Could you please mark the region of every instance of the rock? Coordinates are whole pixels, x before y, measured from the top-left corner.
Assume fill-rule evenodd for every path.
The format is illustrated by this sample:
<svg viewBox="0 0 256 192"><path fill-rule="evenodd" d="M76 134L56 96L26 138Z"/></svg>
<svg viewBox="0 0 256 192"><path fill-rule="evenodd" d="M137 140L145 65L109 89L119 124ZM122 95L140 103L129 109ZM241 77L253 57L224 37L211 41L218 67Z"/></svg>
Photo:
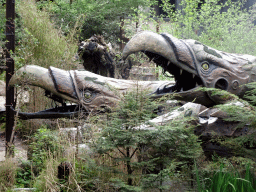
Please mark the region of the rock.
<svg viewBox="0 0 256 192"><path fill-rule="evenodd" d="M5 105L6 101L6 97L4 96L0 96L0 113L3 112L7 111L6 110Z"/></svg>
<svg viewBox="0 0 256 192"><path fill-rule="evenodd" d="M6 94L6 85L5 81L0 80L0 96L5 96Z"/></svg>
<svg viewBox="0 0 256 192"><path fill-rule="evenodd" d="M199 136L202 141L202 147L206 156L210 159L214 153L222 157L230 157L236 155L242 155L237 153L237 154L230 148L226 146L221 145L219 141L225 141L226 138L236 138L242 136L253 134L256 131L252 129L247 125L237 128L241 121L226 121L224 120L230 116L227 113L217 108L208 108L201 112L198 116L199 120L199 126L195 127L194 133ZM245 107L244 103L238 102L233 103L225 105L237 105L235 106ZM243 147L249 149L245 142ZM252 148L256 148L256 146L249 146Z"/></svg>
<svg viewBox="0 0 256 192"><path fill-rule="evenodd" d="M25 90L23 91L19 94L18 93L17 100L17 104L15 105L19 105L19 103L24 104L25 104L29 103L30 99L29 98L29 92Z"/></svg>
<svg viewBox="0 0 256 192"><path fill-rule="evenodd" d="M93 151L92 150L89 146L89 145L84 143L82 144L78 144L78 150L77 150L76 145L73 145L65 149L65 156L73 156L75 152L76 153L77 152L77 156L79 157L83 157L85 155L93 155Z"/></svg>

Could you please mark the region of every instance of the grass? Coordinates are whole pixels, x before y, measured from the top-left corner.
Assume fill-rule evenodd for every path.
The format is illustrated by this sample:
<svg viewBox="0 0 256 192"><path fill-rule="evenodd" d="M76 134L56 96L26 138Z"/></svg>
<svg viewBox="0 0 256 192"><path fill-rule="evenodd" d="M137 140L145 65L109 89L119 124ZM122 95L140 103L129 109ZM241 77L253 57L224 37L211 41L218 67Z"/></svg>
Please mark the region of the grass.
<svg viewBox="0 0 256 192"><path fill-rule="evenodd" d="M232 171L234 172L228 171L224 171L224 166L222 163L218 172L217 170L213 175L214 176L203 178L201 182L200 179L200 175L198 170L195 166L196 170L196 173L197 191L202 192L255 192L256 190L256 181L255 177L252 173L248 164L246 167L244 176L240 173L234 170Z"/></svg>
<svg viewBox="0 0 256 192"><path fill-rule="evenodd" d="M20 45L16 51L16 65L35 64L44 67L55 66L64 69L70 69L75 68L73 60L77 49L77 44L76 40L71 37L65 37L60 30L56 28L54 24L51 21L49 15L46 11L42 10L38 10L35 1L29 0L25 0L23 1L18 1L17 12L21 18L22 31L20 32L22 33L20 41Z"/></svg>
<svg viewBox="0 0 256 192"><path fill-rule="evenodd" d="M1 162L0 163L0 191L7 191L14 187L15 183L15 181L17 165L12 159L6 159L5 161Z"/></svg>

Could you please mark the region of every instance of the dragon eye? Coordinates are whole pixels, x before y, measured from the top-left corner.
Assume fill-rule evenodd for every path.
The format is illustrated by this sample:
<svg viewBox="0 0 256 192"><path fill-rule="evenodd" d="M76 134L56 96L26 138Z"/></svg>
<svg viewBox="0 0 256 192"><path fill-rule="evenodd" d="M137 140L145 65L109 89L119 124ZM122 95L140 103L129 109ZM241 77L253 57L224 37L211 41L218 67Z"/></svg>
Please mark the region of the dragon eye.
<svg viewBox="0 0 256 192"><path fill-rule="evenodd" d="M209 64L208 63L204 63L201 65L204 70L208 70L209 68Z"/></svg>
<svg viewBox="0 0 256 192"><path fill-rule="evenodd" d="M92 93L88 91L87 90L84 94L84 98L86 99L90 99L92 95Z"/></svg>
<svg viewBox="0 0 256 192"><path fill-rule="evenodd" d="M87 103L91 102L96 96L98 94L94 91L89 89L82 89L84 90L80 90L81 97L83 97L83 101Z"/></svg>

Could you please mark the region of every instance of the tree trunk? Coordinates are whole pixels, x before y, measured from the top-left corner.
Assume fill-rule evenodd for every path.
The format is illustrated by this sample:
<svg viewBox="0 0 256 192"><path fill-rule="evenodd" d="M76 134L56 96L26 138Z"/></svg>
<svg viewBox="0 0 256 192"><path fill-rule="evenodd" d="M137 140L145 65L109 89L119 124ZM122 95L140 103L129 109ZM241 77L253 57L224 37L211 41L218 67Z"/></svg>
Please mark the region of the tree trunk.
<svg viewBox="0 0 256 192"><path fill-rule="evenodd" d="M126 157L130 159L125 162L127 163L127 167L128 179L128 185L132 186L132 179L131 177L132 171L131 165L130 162L131 164L130 160L131 160L130 157L130 149L128 146L126 149Z"/></svg>

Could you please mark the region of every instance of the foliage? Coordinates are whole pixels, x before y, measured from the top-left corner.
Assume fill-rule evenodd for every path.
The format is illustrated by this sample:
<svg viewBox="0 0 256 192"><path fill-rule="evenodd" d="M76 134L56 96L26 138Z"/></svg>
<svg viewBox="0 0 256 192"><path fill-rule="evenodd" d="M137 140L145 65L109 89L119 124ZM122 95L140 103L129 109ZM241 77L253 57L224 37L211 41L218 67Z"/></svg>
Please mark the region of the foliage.
<svg viewBox="0 0 256 192"><path fill-rule="evenodd" d="M120 16L126 16L135 12L133 10L139 6L144 6L147 4L147 0L113 0L109 1L105 0L95 0L97 1L84 0L74 1L74 2L67 0L57 0L49 4L44 2L42 3L47 4L44 7L53 13L52 17L65 34L69 34L74 27L78 19L80 24L82 19L81 35L80 39L82 40L90 38L93 34L99 35L103 35L108 40L116 40L119 34L119 28Z"/></svg>
<svg viewBox="0 0 256 192"><path fill-rule="evenodd" d="M189 174L192 170L193 159L197 158L201 155L202 151L198 137L194 135L194 127L191 123L193 118L189 117L181 117L181 119L175 119L163 126L161 126L149 132L146 138L142 143L148 150L144 150L141 155L148 157L144 161L150 160L147 163L152 166L145 166L144 168L148 174L143 179L143 188L149 190L151 187L160 189L165 188L170 186L158 185L173 178L189 177ZM155 182L151 181L159 181L159 183ZM177 169L181 171L177 172ZM148 151L152 151L151 153Z"/></svg>
<svg viewBox="0 0 256 192"><path fill-rule="evenodd" d="M117 188L124 191L136 191L144 189L146 190L154 188L162 189L169 186L162 186L162 182L169 180L171 176L175 175L175 169L190 170L190 162L201 154L201 148L197 138L193 133L193 127L186 123L192 119L178 119L173 121L166 125L158 127L148 124L147 121L155 116L153 111L156 107L156 103L148 98L142 90L138 89L125 95L120 103L120 107L113 114L109 114L107 119L102 126L104 127L96 143L96 149L98 153L107 156L112 160L106 171L113 173L112 180ZM120 170L120 163L125 165L124 171ZM147 129L147 126L152 127Z"/></svg>
<svg viewBox="0 0 256 192"><path fill-rule="evenodd" d="M23 161L21 165L17 168L16 181L16 186L23 188L27 188L31 187L33 176L33 167L30 161Z"/></svg>
<svg viewBox="0 0 256 192"><path fill-rule="evenodd" d="M138 89L125 95L122 99L117 110L113 113L108 115L108 119L101 134L96 143L96 151L100 154L105 154L109 156L113 159L114 167L122 162L126 165L127 184L131 186L133 185L132 173L140 166L141 166L139 162L134 162L136 154L139 149L139 144L146 130L141 130L138 126L142 123L148 120L154 116L153 111L156 106L149 98L145 96L145 91ZM116 168L115 171L120 172ZM126 186L130 189L132 187ZM125 186L125 184L121 184Z"/></svg>
<svg viewBox="0 0 256 192"><path fill-rule="evenodd" d="M4 161L0 162L0 191L7 191L11 189L14 186L15 182L16 171L17 165L11 159L7 159Z"/></svg>
<svg viewBox="0 0 256 192"><path fill-rule="evenodd" d="M42 126L31 138L32 141L29 146L28 153L29 162L28 163L30 166L30 171L26 169L18 170L17 182L20 186L25 185L23 186L31 185L39 191L49 191L53 190L57 191L62 190L60 191L88 190L92 190L95 184L95 178L98 170L94 163L91 159L87 157L86 160L82 158L76 158L75 155L76 152L73 149L70 153L68 148L73 147L68 145L68 143L64 142L67 138L57 134L56 131L49 130ZM71 162L72 166L71 174L69 176L66 180L62 180L57 178L57 167L61 164L59 163L65 161ZM64 148L66 149L64 154ZM29 180L25 180L26 177Z"/></svg>
<svg viewBox="0 0 256 192"><path fill-rule="evenodd" d="M246 84L247 91L244 97L247 101L248 100L249 103L254 106L256 105L256 82L251 82L253 83Z"/></svg>
<svg viewBox="0 0 256 192"><path fill-rule="evenodd" d="M29 146L28 153L28 157L30 161L31 159L34 169L35 167L34 174L37 175L45 166L46 160L49 155L51 155L55 157L64 150L60 143L59 138L56 133L48 129L41 127L43 128L38 129L37 131L32 138L32 142Z"/></svg>
<svg viewBox="0 0 256 192"><path fill-rule="evenodd" d="M256 29L254 22L256 17L255 6L248 10L242 9L243 5L243 1L239 1L235 2L230 0L221 3L217 0L206 0L205 3L201 3L201 0L185 0L181 2L182 9L175 12L171 9L168 0L163 0L163 9L167 12L169 17L174 21L169 30L173 35L182 38L192 38L214 48L228 52L256 55L255 49L254 49L256 41L255 31ZM201 8L198 8L199 4Z"/></svg>
<svg viewBox="0 0 256 192"><path fill-rule="evenodd" d="M37 189L38 192L41 191L60 191L60 184L58 183L57 172L57 167L59 162L54 158L53 158L50 154L44 162L43 162L45 165L44 169L41 172L39 176L35 178L35 180L33 184L33 187Z"/></svg>
<svg viewBox="0 0 256 192"><path fill-rule="evenodd" d="M210 178L204 178L204 179L201 184L200 180L197 168L196 167L197 181L197 188L199 192L219 192L228 191L232 192L239 191L243 191L254 192L256 189L256 179L255 179L253 174L250 169L249 165L246 166L246 170L243 178L240 173L237 171L233 170L233 172L228 172L224 170L224 166L223 163L220 167L219 171L215 172Z"/></svg>
<svg viewBox="0 0 256 192"><path fill-rule="evenodd" d="M71 62L76 52L77 46L72 40L65 37L61 34L60 30L56 29L50 20L49 16L47 12L38 10L35 2L30 0L24 1L18 1L17 3L18 7L17 12L21 19L21 31L22 37L16 50L15 64L19 67L26 64L36 64L40 66L46 67L53 66L59 67L64 69L68 69L72 68Z"/></svg>
<svg viewBox="0 0 256 192"><path fill-rule="evenodd" d="M5 13L6 9L5 6L3 6L4 1L2 0L0 2L1 5L2 3L2 6L0 6L0 47L3 47L4 46L5 32L4 34L5 30L5 24L6 20L5 17Z"/></svg>
<svg viewBox="0 0 256 192"><path fill-rule="evenodd" d="M100 171L95 163L92 158L86 157L87 158L78 159L77 158L74 164L74 171L70 178L69 177L69 182L65 184L67 188L72 188L73 186L74 190L78 185L82 190L87 191L93 191L96 189L96 185L98 177L97 176Z"/></svg>

